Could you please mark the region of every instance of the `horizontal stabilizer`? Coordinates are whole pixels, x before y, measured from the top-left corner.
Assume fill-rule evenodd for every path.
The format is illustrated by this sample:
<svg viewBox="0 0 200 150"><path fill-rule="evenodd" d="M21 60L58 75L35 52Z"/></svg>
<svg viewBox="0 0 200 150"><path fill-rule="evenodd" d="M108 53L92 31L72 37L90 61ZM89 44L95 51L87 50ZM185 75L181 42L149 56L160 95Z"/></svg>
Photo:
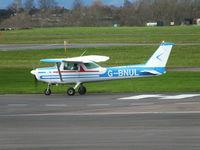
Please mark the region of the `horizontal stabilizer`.
<svg viewBox="0 0 200 150"><path fill-rule="evenodd" d="M149 73L153 75L161 75L161 73L155 70L144 70L140 72L145 73Z"/></svg>

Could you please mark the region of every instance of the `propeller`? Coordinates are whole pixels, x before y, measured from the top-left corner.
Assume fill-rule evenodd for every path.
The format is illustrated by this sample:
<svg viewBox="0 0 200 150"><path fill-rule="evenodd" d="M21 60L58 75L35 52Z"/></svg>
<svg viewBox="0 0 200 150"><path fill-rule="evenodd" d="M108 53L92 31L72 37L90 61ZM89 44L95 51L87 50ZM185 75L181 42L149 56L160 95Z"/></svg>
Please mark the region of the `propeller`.
<svg viewBox="0 0 200 150"><path fill-rule="evenodd" d="M35 78L35 74L34 76L33 74L34 82L35 87L38 87L38 81L36 77Z"/></svg>
<svg viewBox="0 0 200 150"><path fill-rule="evenodd" d="M38 86L38 81L35 75L36 71L37 70L31 70L31 72L30 72L33 76L35 88L36 87Z"/></svg>

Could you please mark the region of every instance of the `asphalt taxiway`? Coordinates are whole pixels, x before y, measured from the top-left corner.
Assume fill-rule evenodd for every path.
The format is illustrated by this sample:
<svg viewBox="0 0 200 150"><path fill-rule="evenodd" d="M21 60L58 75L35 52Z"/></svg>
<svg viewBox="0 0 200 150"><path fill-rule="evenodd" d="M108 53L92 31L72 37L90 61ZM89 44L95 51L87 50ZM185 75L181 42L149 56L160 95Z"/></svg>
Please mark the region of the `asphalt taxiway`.
<svg viewBox="0 0 200 150"><path fill-rule="evenodd" d="M123 94L90 94L83 96L78 96L70 97L63 94L57 94L49 96L39 95L0 95L0 149L43 149L81 149L94 150L98 149L131 150L135 149L140 150L166 150L170 149L177 150L199 150L200 146L200 93L174 93L138 94L127 93Z"/></svg>
<svg viewBox="0 0 200 150"><path fill-rule="evenodd" d="M0 44L0 51L8 51L25 50L30 50L47 49L51 49L64 48L63 43L59 43L61 44ZM139 46L156 45L158 46L160 44L154 43L71 43L67 45L69 46L67 47L72 48L78 48L95 47L100 47L117 46ZM200 45L200 43L177 43L174 45Z"/></svg>

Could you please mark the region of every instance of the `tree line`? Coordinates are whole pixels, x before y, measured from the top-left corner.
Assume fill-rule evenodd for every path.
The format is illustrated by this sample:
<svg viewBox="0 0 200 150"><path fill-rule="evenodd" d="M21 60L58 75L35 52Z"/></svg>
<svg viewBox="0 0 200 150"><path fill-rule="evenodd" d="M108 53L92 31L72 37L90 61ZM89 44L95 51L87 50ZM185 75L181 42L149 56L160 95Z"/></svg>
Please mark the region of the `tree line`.
<svg viewBox="0 0 200 150"><path fill-rule="evenodd" d="M147 22L151 22L162 21L165 25L169 25L171 22L175 22L175 25L180 25L183 20L187 18L200 18L200 0L137 0L133 2L128 0L124 0L123 6L119 7L106 5L99 0L94 1L90 6L85 6L82 0L74 0L72 9L68 9L58 6L57 0L14 0L13 3L2 13L0 10L0 27L26 28L44 27L67 26L113 26L113 24L119 24L122 26L144 26Z"/></svg>

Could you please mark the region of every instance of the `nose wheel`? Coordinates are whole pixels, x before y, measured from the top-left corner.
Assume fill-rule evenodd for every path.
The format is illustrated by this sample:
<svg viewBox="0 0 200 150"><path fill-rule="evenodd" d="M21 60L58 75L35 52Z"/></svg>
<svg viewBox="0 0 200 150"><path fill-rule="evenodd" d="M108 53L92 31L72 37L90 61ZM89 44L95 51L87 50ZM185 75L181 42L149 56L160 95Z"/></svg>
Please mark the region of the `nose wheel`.
<svg viewBox="0 0 200 150"><path fill-rule="evenodd" d="M44 94L48 96L51 95L52 91L51 93L50 85L51 86L49 83L47 89L44 90Z"/></svg>
<svg viewBox="0 0 200 150"><path fill-rule="evenodd" d="M49 95L51 95L51 90L49 89L45 89L44 92L44 94L48 96Z"/></svg>

